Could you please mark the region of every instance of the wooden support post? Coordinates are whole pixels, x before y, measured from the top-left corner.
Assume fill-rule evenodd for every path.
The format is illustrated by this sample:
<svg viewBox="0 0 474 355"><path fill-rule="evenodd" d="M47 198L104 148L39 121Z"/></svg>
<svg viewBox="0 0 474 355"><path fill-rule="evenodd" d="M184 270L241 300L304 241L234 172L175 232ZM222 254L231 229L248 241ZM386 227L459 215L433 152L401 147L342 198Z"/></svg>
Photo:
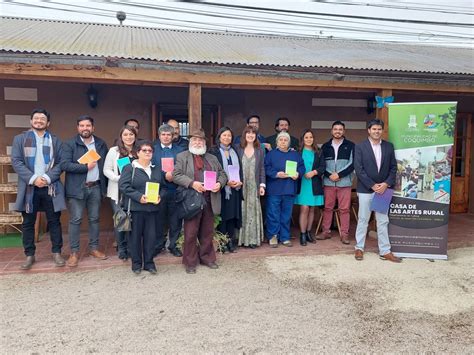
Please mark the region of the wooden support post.
<svg viewBox="0 0 474 355"><path fill-rule="evenodd" d="M202 127L202 112L201 89L201 84L189 84L188 107L188 114L189 128L190 132L191 132Z"/></svg>
<svg viewBox="0 0 474 355"><path fill-rule="evenodd" d="M158 134L157 133L158 129L157 122L157 104L155 103L153 103L151 109L151 140L153 141L158 138ZM160 124L161 126L161 121Z"/></svg>
<svg viewBox="0 0 474 355"><path fill-rule="evenodd" d="M382 107L384 108L376 108L376 117L380 119L384 122L384 129L382 138L385 140L388 140L388 112L388 108L386 107ZM381 89L383 90L378 90L377 95L383 97L392 96L392 89Z"/></svg>

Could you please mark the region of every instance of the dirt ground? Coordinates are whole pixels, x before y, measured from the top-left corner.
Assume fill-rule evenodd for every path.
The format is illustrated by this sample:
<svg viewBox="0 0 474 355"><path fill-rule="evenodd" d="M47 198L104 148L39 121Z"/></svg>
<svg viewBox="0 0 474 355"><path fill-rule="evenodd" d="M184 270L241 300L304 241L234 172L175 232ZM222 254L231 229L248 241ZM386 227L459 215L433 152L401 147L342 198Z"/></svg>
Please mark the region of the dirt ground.
<svg viewBox="0 0 474 355"><path fill-rule="evenodd" d="M145 273L137 277L125 266L100 271L6 276L0 279L1 315L1 353L42 353L49 352L72 353L269 353L424 352L473 353L473 326L474 304L473 292L474 248L450 250L450 261L404 260L401 265L379 260L376 254L367 253L364 261L356 262L351 255L278 257L229 261L223 259L218 270L201 267L195 275L187 275L181 265L161 266L155 276Z"/></svg>

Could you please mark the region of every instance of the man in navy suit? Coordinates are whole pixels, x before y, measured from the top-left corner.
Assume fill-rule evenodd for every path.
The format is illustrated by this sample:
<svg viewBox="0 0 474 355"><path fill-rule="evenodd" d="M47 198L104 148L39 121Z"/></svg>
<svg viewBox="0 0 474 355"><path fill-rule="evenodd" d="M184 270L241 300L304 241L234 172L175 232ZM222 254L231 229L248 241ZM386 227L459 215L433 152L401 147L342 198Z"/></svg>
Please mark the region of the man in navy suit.
<svg viewBox="0 0 474 355"><path fill-rule="evenodd" d="M178 209L175 201L175 197L177 185L173 183L172 173L169 162L171 161L173 168L176 161L177 154L185 150L183 148L173 143L174 128L168 124L164 124L158 129L159 139L154 144L154 154L151 163L162 168L163 178L164 183L159 187L164 192L162 196L160 192L161 200L161 208L159 221L157 221L157 241L155 251L155 255L159 254L165 247L166 241L166 230L169 229L169 244L168 249L175 257L181 257L183 253L176 247L176 243L182 228L182 220L178 218Z"/></svg>
<svg viewBox="0 0 474 355"><path fill-rule="evenodd" d="M395 157L394 148L391 143L381 139L384 126L384 122L379 119L372 119L367 125L369 138L355 146L354 168L358 179L357 188L359 203L358 223L356 233L355 260L362 260L368 224L371 213L370 207L374 194L383 194L387 188L393 188L395 181L397 169L397 163ZM391 248L388 233L388 214L376 212L377 230L379 253L381 259L396 262L401 262L401 259L394 256L391 252Z"/></svg>

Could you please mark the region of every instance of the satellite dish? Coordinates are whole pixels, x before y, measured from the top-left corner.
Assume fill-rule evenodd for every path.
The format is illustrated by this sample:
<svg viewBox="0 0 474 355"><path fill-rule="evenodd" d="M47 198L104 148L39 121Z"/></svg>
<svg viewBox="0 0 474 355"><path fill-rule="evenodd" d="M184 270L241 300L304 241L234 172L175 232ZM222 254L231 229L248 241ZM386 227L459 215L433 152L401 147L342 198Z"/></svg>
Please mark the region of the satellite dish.
<svg viewBox="0 0 474 355"><path fill-rule="evenodd" d="M122 24L122 23L126 18L126 13L122 11L118 11L116 14L116 18L119 20L120 24L121 26Z"/></svg>

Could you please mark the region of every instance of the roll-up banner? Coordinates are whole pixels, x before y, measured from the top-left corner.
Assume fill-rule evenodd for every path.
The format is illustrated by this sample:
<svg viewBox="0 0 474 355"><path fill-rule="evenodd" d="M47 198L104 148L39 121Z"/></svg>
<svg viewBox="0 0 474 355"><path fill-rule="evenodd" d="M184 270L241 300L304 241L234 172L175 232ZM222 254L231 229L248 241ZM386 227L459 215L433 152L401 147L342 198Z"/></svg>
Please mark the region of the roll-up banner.
<svg viewBox="0 0 474 355"><path fill-rule="evenodd" d="M453 149L457 102L431 102L429 103L394 103L388 105L389 139L394 145L397 164L397 174L394 192L389 211L389 235L393 254L399 257L406 257L436 259L447 259L448 226L451 188L451 169L453 157Z"/></svg>

